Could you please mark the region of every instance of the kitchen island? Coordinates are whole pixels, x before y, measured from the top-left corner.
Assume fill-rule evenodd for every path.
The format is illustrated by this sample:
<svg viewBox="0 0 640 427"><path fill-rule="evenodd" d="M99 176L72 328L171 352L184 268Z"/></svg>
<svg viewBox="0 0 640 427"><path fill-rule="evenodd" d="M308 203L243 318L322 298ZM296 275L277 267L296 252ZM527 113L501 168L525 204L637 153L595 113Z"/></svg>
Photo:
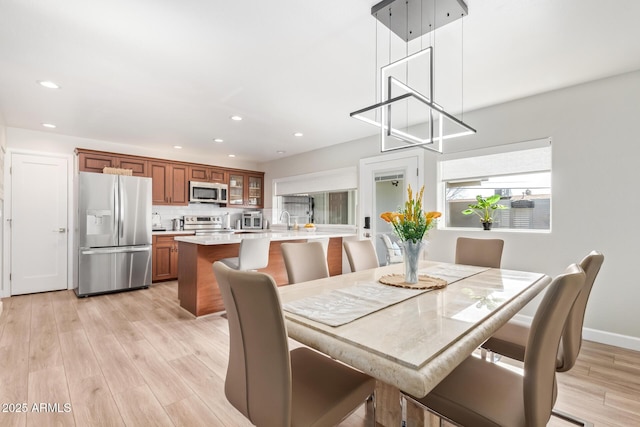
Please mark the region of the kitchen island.
<svg viewBox="0 0 640 427"><path fill-rule="evenodd" d="M270 274L279 286L288 284L288 279L280 246L284 242L302 242L319 240L326 244L327 259L329 270L331 276L342 274L342 241L343 237L355 236L355 232L309 232L303 231L293 231L231 234L225 233L203 236L176 236L174 240L178 242L179 259L178 264L178 295L181 307L198 316L225 310L217 282L212 269L212 263L218 260L226 258L237 257L241 240L266 237L270 238L269 263L267 267L258 271Z"/></svg>

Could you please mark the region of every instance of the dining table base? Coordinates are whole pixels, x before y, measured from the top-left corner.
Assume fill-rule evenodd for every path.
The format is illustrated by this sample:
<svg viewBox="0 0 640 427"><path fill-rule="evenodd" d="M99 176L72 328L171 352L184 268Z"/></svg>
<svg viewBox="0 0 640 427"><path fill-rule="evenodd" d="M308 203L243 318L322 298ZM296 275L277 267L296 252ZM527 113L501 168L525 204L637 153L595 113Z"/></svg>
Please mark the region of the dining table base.
<svg viewBox="0 0 640 427"><path fill-rule="evenodd" d="M394 427L401 426L402 418L402 410L400 400L400 392L398 388L377 380L375 389L376 409L376 426ZM439 426L439 418L432 414L413 404L408 403L406 408L407 426L418 427L434 427Z"/></svg>

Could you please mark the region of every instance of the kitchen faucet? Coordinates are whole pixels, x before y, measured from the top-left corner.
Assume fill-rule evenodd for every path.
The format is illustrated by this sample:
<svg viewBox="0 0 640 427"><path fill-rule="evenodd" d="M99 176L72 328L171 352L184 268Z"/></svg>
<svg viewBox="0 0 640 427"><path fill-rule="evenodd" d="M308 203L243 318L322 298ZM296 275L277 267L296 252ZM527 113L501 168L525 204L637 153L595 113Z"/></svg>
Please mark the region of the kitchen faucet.
<svg viewBox="0 0 640 427"><path fill-rule="evenodd" d="M286 221L287 226L287 230L291 230L290 219L290 215L288 211L284 210L283 210L280 216L280 220L282 223L282 218L285 213L287 216L287 223Z"/></svg>

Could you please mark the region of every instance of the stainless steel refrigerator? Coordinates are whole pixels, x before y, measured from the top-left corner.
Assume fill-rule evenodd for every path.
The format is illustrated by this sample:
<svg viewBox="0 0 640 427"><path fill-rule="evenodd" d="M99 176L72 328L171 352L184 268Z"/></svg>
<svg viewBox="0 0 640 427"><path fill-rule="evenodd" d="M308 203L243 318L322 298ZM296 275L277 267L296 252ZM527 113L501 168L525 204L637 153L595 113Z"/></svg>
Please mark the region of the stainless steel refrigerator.
<svg viewBox="0 0 640 427"><path fill-rule="evenodd" d="M80 172L77 184L77 266L74 287L77 295L81 296L146 287L151 284L152 266L152 193L152 182L151 178Z"/></svg>

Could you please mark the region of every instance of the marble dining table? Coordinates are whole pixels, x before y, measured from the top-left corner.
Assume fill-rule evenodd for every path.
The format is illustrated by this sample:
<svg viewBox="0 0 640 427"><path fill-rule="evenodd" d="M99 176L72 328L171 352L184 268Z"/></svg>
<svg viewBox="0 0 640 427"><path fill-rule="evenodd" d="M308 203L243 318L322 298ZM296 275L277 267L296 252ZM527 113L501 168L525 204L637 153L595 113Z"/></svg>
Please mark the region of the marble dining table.
<svg viewBox="0 0 640 427"><path fill-rule="evenodd" d="M419 273L446 280L447 286L438 290L417 291L394 287L378 283L381 277L391 274L403 274L404 264L398 264L281 287L280 292L289 337L366 373L386 384L419 397L424 396L430 391L481 344L545 288L551 281L550 277L541 273L469 266L428 261L421 261Z"/></svg>

